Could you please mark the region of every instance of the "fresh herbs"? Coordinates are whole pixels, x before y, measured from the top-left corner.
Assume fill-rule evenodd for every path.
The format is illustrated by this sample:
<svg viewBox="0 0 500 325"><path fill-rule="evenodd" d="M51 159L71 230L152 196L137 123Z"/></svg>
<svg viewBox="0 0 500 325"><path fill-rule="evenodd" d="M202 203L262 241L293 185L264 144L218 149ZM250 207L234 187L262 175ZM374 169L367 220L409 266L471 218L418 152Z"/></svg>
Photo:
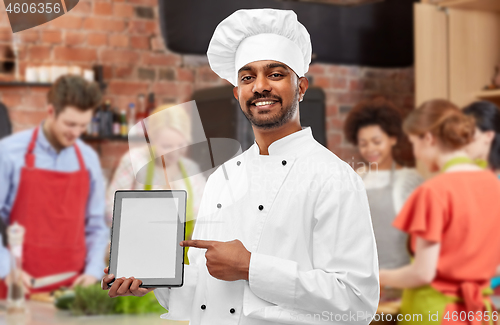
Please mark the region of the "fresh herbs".
<svg viewBox="0 0 500 325"><path fill-rule="evenodd" d="M167 311L157 302L153 292L151 292L142 297L129 296L125 297L110 298L107 293L98 284L85 287L76 287L74 291L65 292L56 296L56 307L60 309L69 309L73 315L96 315L119 314L135 314L158 313L163 313Z"/></svg>

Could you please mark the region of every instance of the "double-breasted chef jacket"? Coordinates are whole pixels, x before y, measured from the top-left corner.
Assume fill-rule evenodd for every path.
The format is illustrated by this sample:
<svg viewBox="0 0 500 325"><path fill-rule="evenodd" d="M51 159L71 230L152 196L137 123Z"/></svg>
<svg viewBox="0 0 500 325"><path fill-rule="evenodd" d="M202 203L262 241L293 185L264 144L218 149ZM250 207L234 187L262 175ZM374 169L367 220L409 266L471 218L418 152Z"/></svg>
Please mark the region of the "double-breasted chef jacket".
<svg viewBox="0 0 500 325"><path fill-rule="evenodd" d="M161 318L177 320L190 320L191 325L206 324L222 325L237 324L246 325L263 324L368 324L376 312L379 296L378 267L376 248L366 193L362 181L352 168L314 139L310 128L305 128L274 142L268 148L269 155L260 155L259 147L255 142L247 151L223 164L209 177L202 200L193 239L223 241L240 240L251 253L249 280L223 281L210 276L206 266L205 249L189 249L190 265L185 265L184 286L179 288L159 288L154 291L159 303L169 311Z"/></svg>

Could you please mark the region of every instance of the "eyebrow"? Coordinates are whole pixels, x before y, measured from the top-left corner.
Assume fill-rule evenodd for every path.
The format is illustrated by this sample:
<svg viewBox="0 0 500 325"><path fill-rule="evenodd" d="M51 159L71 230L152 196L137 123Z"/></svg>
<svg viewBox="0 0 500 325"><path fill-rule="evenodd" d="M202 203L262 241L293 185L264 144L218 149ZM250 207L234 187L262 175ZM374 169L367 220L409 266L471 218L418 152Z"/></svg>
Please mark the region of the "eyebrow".
<svg viewBox="0 0 500 325"><path fill-rule="evenodd" d="M270 63L265 66L265 69L282 68L288 71L288 67L285 65L281 63ZM238 76L241 72L246 71L252 71L255 69L247 65L246 65L244 66L238 70Z"/></svg>

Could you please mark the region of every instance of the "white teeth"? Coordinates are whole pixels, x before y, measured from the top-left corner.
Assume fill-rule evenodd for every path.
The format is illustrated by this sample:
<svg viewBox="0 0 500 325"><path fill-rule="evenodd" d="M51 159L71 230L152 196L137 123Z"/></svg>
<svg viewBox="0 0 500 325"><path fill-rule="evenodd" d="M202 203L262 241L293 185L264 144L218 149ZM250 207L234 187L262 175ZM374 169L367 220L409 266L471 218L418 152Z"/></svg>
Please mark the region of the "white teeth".
<svg viewBox="0 0 500 325"><path fill-rule="evenodd" d="M274 101L267 101L265 102L256 102L255 104L256 106L271 105L275 103Z"/></svg>

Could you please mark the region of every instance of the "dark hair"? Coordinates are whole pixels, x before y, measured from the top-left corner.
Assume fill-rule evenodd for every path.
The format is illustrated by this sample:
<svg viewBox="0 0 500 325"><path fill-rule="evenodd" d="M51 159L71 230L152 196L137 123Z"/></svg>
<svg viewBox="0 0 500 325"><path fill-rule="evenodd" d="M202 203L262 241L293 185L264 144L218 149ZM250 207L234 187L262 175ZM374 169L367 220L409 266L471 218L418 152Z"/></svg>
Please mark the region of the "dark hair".
<svg viewBox="0 0 500 325"><path fill-rule="evenodd" d="M456 105L447 100L441 99L427 101L417 109L412 111L405 120L403 126L405 133L421 136L428 132L432 134L439 140L440 144L446 148L453 150L460 149L472 141L475 130L475 123L473 118L464 114Z"/></svg>
<svg viewBox="0 0 500 325"><path fill-rule="evenodd" d="M477 127L482 131L494 131L495 135L491 147L490 153L488 158L488 162L491 168L495 170L500 169L500 109L493 103L486 101L477 101L464 108L463 112L474 117Z"/></svg>
<svg viewBox="0 0 500 325"><path fill-rule="evenodd" d="M89 82L79 76L73 75L65 75L58 78L52 86L48 94L48 103L53 105L57 116L60 113L68 106L72 106L80 110L85 111L95 108L101 102L102 94L97 83L93 82Z"/></svg>
<svg viewBox="0 0 500 325"><path fill-rule="evenodd" d="M401 126L402 122L402 115L399 109L391 102L381 97L379 97L372 100L368 100L360 102L351 110L344 123L344 133L347 140L354 145L358 145L358 132L361 128L369 126L378 125L387 135L396 137L399 141L402 135L402 130Z"/></svg>

